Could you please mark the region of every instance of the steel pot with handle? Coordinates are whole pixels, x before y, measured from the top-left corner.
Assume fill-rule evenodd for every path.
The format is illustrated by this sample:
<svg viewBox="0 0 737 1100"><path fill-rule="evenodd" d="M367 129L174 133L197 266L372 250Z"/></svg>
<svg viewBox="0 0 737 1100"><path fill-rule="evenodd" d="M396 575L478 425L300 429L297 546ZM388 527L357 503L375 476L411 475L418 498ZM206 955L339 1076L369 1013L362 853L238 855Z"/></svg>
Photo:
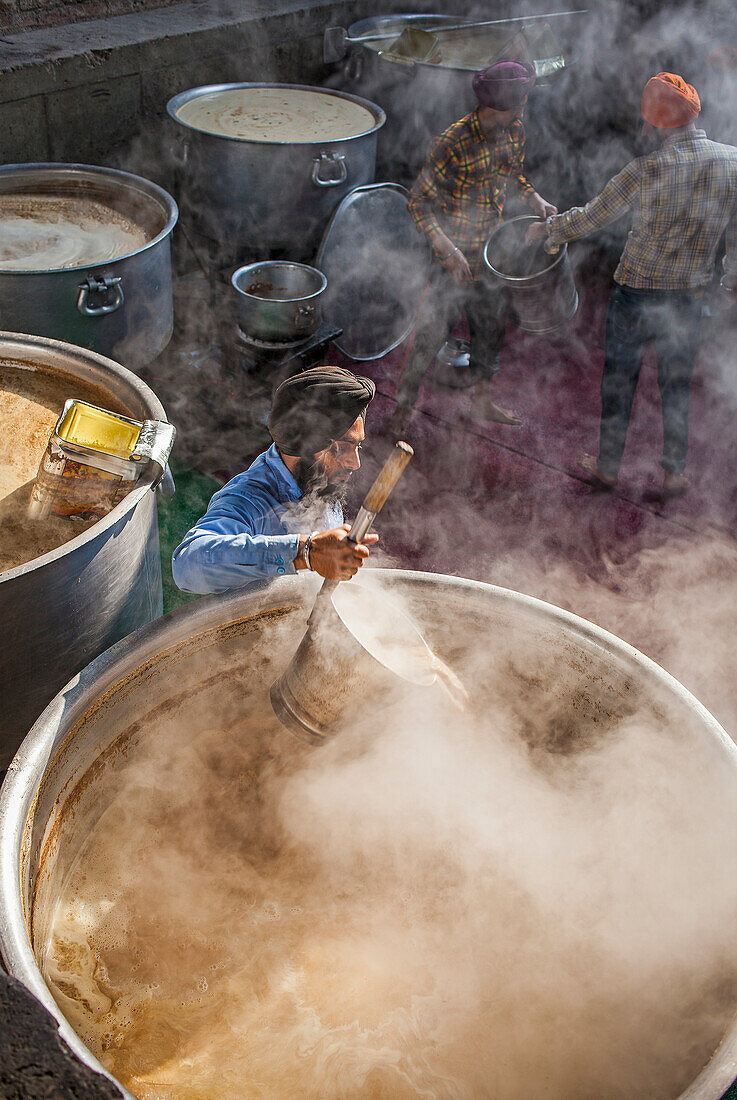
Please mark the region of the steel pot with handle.
<svg viewBox="0 0 737 1100"><path fill-rule="evenodd" d="M164 410L153 391L131 372L111 360L84 349L48 339L0 332L0 404L3 410L3 435L0 445L0 461L5 473L0 499L0 619L4 635L0 667L0 775L41 710L66 681L111 644L162 613L162 579L160 566L154 467L148 467L131 490L105 517L92 523L54 516L34 521L27 518L30 492L53 426L68 398L75 398L140 421L166 421Z"/></svg>
<svg viewBox="0 0 737 1100"><path fill-rule="evenodd" d="M230 281L237 293L237 316L240 329L247 336L266 342L284 343L297 342L312 334L317 328L320 318L320 299L327 287L327 277L317 269L305 264L274 261L265 261L240 267L234 273Z"/></svg>
<svg viewBox="0 0 737 1100"><path fill-rule="evenodd" d="M522 331L541 335L556 332L571 321L578 308L578 297L565 244L554 254L546 253L541 242L531 245L526 244L525 237L528 227L539 221L536 217L524 215L502 223L491 235L484 248L484 259L488 272L485 276L504 288L517 326Z"/></svg>
<svg viewBox="0 0 737 1100"><path fill-rule="evenodd" d="M4 267L0 247L0 325L4 330L22 332L65 341L115 359L134 371L151 362L169 342L173 327L173 308L170 239L179 214L176 203L166 191L146 179L111 168L71 164L36 163L0 166L0 229L2 225L2 199L24 196L37 200L88 201L111 211L111 219L119 214L140 230L142 243L130 251L102 262L35 270Z"/></svg>
<svg viewBox="0 0 737 1100"><path fill-rule="evenodd" d="M290 84L240 83L202 86L178 94L167 103L168 113L177 124L179 140L183 141L182 194L200 231L212 240L226 244L236 243L251 254L268 255L275 250L300 248L300 257L313 255L319 236L333 210L350 190L374 180L377 136L386 119L383 109L363 98L330 89ZM284 100L286 113L294 100L301 111L323 110L322 134L319 138L299 136L299 126L288 140L269 125L258 139L237 136L246 130L235 125L222 126L194 113L211 111L216 118L220 101L237 104L237 96L264 95L276 97L275 113L279 115L278 103ZM344 110L351 111L356 123L341 131L329 116ZM217 133L202 128L210 124Z"/></svg>

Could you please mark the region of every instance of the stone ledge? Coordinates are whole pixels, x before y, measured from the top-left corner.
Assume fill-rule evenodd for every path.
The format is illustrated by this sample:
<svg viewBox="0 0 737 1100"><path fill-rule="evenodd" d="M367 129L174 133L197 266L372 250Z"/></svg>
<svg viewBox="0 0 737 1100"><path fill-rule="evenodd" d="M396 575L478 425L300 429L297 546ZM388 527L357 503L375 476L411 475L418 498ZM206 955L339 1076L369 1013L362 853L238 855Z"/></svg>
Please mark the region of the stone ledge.
<svg viewBox="0 0 737 1100"><path fill-rule="evenodd" d="M100 164L110 163L111 151L152 133L165 114L167 100L175 93L200 84L249 80L322 85L329 73L322 61L322 36L326 25L346 25L375 11L369 0L296 0L191 0L174 6L57 27L32 30L0 38L0 99L5 125L0 131L0 163L53 160ZM400 5L410 11L417 7L418 0Z"/></svg>
<svg viewBox="0 0 737 1100"><path fill-rule="evenodd" d="M202 56L203 51L210 53L248 47L248 40L255 30L274 20L284 20L293 27L299 23L326 26L330 19L359 17L371 9L366 0L349 3L330 0L250 0L245 5L228 0L192 0L177 6L57 27L32 30L0 38L0 102L56 91L60 88L95 81L104 67L106 77L158 69L168 56L180 60Z"/></svg>

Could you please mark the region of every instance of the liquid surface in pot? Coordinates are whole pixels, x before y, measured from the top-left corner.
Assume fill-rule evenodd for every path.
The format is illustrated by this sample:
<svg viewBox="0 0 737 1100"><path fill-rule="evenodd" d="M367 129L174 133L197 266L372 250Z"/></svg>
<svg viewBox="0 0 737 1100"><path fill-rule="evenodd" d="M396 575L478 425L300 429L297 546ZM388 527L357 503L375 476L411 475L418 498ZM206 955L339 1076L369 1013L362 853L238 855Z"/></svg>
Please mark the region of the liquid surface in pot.
<svg viewBox="0 0 737 1100"><path fill-rule="evenodd" d="M100 263L125 256L143 247L148 239L143 229L118 211L92 200L51 196L19 195L0 195L0 269L8 271L51 271Z"/></svg>
<svg viewBox="0 0 737 1100"><path fill-rule="evenodd" d="M372 129L376 121L373 113L359 104L335 95L303 89L253 87L207 93L193 98L178 109L177 116L182 122L197 129L225 137L275 143L306 143L323 140L340 140L360 135Z"/></svg>
<svg viewBox="0 0 737 1100"><path fill-rule="evenodd" d="M32 522L26 517L31 490L44 451L67 398L74 397L115 412L128 413L109 394L69 377L52 375L41 370L25 369L5 363L0 365L0 518L0 573L26 563L60 546L92 526L95 520L71 519L51 515L43 520Z"/></svg>
<svg viewBox="0 0 737 1100"><path fill-rule="evenodd" d="M381 699L335 740L313 750L280 729L267 702L268 686L289 658L273 629L243 665L217 676L218 658L200 653L199 688L181 686L175 702L151 680L132 742L113 748L71 812L73 862L48 914L52 929L35 950L63 1013L107 1068L142 1100L307 1097L322 1100L493 1100L545 1095L548 1100L672 1100L699 1073L729 1025L737 998L735 911L737 831L733 772L681 731L659 727L651 711L599 725L583 726L580 695L564 683L565 671L544 654L520 654L520 673L497 656L497 672L482 659L483 637L469 666L450 661L474 688L476 712L459 715L435 688L413 688L390 710ZM558 730L554 751L545 747L554 711ZM63 828L53 834L59 851L69 842Z"/></svg>

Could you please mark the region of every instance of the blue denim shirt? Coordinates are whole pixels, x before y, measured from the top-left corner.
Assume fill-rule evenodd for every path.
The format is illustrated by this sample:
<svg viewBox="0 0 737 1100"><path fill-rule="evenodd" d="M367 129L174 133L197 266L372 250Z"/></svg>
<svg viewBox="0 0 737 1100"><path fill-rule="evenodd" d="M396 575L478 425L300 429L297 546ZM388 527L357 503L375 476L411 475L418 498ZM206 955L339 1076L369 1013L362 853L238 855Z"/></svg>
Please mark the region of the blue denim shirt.
<svg viewBox="0 0 737 1100"><path fill-rule="evenodd" d="M186 535L171 557L174 581L181 590L198 593L213 593L262 584L280 575L294 573L300 533L334 528L343 522L342 508L339 503L308 509L299 503L302 493L280 456L275 445L257 457L248 470L237 475L212 497L206 513Z"/></svg>

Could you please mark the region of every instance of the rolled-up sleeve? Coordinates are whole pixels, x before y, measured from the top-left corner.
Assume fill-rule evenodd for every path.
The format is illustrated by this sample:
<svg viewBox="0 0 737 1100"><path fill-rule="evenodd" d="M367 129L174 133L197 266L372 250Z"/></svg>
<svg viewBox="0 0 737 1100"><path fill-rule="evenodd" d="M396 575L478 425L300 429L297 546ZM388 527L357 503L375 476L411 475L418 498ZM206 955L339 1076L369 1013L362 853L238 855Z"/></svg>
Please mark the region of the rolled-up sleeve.
<svg viewBox="0 0 737 1100"><path fill-rule="evenodd" d="M203 594L250 587L282 575L295 572L294 560L299 547L299 534L264 534L256 531L259 501L233 495L219 500L186 535L172 555L172 571L175 583L184 591Z"/></svg>

